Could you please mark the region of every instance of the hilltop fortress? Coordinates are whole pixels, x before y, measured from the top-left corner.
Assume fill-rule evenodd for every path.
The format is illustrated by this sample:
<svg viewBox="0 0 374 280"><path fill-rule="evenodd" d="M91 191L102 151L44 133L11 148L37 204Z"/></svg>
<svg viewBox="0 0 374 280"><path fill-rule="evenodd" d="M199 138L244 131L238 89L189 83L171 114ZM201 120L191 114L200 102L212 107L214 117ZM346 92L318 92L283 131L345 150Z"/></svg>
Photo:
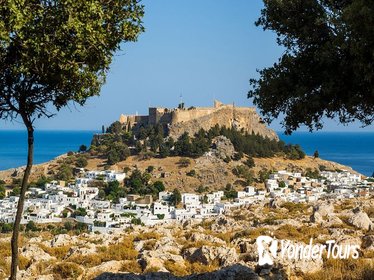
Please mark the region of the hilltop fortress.
<svg viewBox="0 0 374 280"><path fill-rule="evenodd" d="M185 108L182 102L178 108L169 109L167 108L158 108L150 107L148 116L128 115L121 115L119 121L128 131L149 125L162 125L171 137L177 138L186 131L192 136L201 128L207 130L216 125L228 127L232 127L238 130L243 130L250 133L254 132L271 139L278 139L277 135L274 131L267 127L256 112L255 107L237 107L232 104L224 104L218 101L214 101L214 107L193 107Z"/></svg>

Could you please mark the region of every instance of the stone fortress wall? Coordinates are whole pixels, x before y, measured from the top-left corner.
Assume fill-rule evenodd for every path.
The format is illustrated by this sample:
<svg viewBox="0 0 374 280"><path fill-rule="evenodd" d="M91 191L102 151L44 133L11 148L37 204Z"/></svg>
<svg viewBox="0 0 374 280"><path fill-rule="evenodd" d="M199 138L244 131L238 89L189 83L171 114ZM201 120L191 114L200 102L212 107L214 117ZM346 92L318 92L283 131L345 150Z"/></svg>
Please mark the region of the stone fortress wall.
<svg viewBox="0 0 374 280"><path fill-rule="evenodd" d="M181 108L170 109L166 108L149 108L149 116L138 116L134 115L126 116L122 114L119 121L125 126L127 130L136 129L142 126L162 124L172 138L177 138L186 131L192 136L201 128L207 130L216 125L230 127L234 127L239 130L243 130L250 133L254 132L271 139L278 139L277 134L263 123L260 117L256 112L255 107L237 107L232 104L226 105L218 101L214 101L214 107L191 107L187 109Z"/></svg>

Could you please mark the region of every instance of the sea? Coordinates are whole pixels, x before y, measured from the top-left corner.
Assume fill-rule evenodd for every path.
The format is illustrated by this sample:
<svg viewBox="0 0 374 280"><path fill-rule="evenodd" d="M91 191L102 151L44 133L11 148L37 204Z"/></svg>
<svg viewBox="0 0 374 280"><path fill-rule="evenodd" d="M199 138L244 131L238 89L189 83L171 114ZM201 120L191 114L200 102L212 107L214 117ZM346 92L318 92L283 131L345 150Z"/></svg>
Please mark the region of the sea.
<svg viewBox="0 0 374 280"><path fill-rule="evenodd" d="M37 164L46 162L62 154L72 151L78 151L79 147L83 144L89 147L92 139L93 134L98 133L95 131L67 131L35 130L34 157L34 163ZM0 130L0 170L4 170L21 166L26 165L27 147L27 131L9 130Z"/></svg>
<svg viewBox="0 0 374 280"><path fill-rule="evenodd" d="M295 132L289 136L279 132L278 135L285 143L299 144L308 155L312 155L317 150L319 153L320 158L337 162L351 167L355 170L367 176L371 176L374 171L374 132L316 132L312 133L306 132ZM35 133L35 154L34 161L36 164L45 162L69 151L77 151L82 144L89 146L91 141L92 137L98 131L37 131ZM27 136L25 131L4 130L0 130L0 170L4 170L21 166L26 165L27 143Z"/></svg>

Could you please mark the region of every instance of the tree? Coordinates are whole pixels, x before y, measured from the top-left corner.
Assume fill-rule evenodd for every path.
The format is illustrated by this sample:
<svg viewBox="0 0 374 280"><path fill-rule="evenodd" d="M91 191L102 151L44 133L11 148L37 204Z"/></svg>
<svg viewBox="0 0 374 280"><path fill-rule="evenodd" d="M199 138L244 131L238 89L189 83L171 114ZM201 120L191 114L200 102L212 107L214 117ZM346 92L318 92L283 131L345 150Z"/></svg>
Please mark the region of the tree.
<svg viewBox="0 0 374 280"><path fill-rule="evenodd" d="M123 131L123 127L121 123L118 121L116 121L110 125L107 129L107 133L115 134L119 134Z"/></svg>
<svg viewBox="0 0 374 280"><path fill-rule="evenodd" d="M38 228L36 224L34 223L36 222L30 221L26 224L26 231L34 231L32 232L38 231Z"/></svg>
<svg viewBox="0 0 374 280"><path fill-rule="evenodd" d="M66 181L70 180L73 176L73 171L71 166L65 163L60 166L57 175L56 173L56 178L60 180Z"/></svg>
<svg viewBox="0 0 374 280"><path fill-rule="evenodd" d="M319 154L318 150L316 150L313 155L315 159L316 158L319 158Z"/></svg>
<svg viewBox="0 0 374 280"><path fill-rule="evenodd" d="M165 187L162 181L157 181L155 182L154 182L153 186L157 191L158 193L164 191L165 191Z"/></svg>
<svg viewBox="0 0 374 280"><path fill-rule="evenodd" d="M5 197L5 188L3 184L0 184L0 199L4 199Z"/></svg>
<svg viewBox="0 0 374 280"><path fill-rule="evenodd" d="M80 168L82 168L86 167L88 163L87 159L83 156L81 156L77 158L76 162L76 166Z"/></svg>
<svg viewBox="0 0 374 280"><path fill-rule="evenodd" d="M83 144L79 147L79 152L86 152L87 150L87 146Z"/></svg>
<svg viewBox="0 0 374 280"><path fill-rule="evenodd" d="M180 191L178 189L174 189L170 199L170 202L175 206L176 206L182 201L182 197Z"/></svg>
<svg viewBox="0 0 374 280"><path fill-rule="evenodd" d="M250 157L243 163L250 168L251 168L255 167L255 163L252 157Z"/></svg>
<svg viewBox="0 0 374 280"><path fill-rule="evenodd" d="M21 190L11 243L12 251L11 280L16 279L18 260L18 247L19 225L21 220L28 180L33 163L34 139L34 120L43 117L53 117L53 109L59 110L73 102L83 106L89 97L98 95L103 84L114 53L120 48L120 43L128 41L135 41L139 33L143 31L141 19L143 15L143 6L139 5L137 0L103 1L105 0L81 1L59 0L54 1L44 0L26 1L2 0L0 7L0 119L6 119L10 120L18 118L24 123L28 134L28 150L27 163L22 182Z"/></svg>
<svg viewBox="0 0 374 280"><path fill-rule="evenodd" d="M358 0L343 1L339 0L296 0L292 1L264 0L265 7L261 12L261 17L257 20L256 25L277 33L277 43L285 49L281 58L273 66L259 70L260 78L250 80L252 87L248 95L260 109L266 121L270 122L281 115L285 116L282 123L287 134L295 130L301 125L306 125L310 130L322 128L322 117L337 118L343 123L348 123L357 119L364 125L372 124L374 117L374 52L374 31L373 27L374 15L374 2Z"/></svg>

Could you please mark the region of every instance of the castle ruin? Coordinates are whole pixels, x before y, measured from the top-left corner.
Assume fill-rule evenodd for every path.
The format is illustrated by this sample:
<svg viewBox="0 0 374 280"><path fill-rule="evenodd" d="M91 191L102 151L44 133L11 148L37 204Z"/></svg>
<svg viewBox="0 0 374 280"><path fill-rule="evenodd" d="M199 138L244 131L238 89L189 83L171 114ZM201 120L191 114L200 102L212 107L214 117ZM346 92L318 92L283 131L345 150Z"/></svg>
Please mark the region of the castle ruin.
<svg viewBox="0 0 374 280"><path fill-rule="evenodd" d="M184 108L183 105L173 109L163 108L158 108L150 107L148 116L128 115L121 115L119 121L128 131L139 128L143 126L154 125L162 125L169 135L175 139L185 132L194 135L200 129L208 130L216 125L228 127L233 127L238 130L243 130L250 133L254 132L271 139L278 139L277 135L274 131L267 127L256 112L255 107L237 107L233 104L224 104L218 101L214 101L214 107L196 107Z"/></svg>

